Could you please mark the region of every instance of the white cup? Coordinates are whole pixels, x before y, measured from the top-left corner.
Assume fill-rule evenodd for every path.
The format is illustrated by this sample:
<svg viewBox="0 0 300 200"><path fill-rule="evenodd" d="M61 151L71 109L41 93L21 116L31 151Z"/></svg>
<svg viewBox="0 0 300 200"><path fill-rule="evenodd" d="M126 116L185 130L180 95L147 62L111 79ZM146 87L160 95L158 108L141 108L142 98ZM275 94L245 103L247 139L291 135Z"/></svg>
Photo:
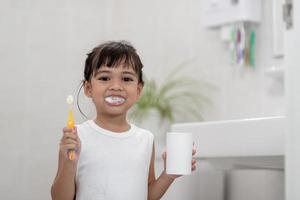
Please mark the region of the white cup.
<svg viewBox="0 0 300 200"><path fill-rule="evenodd" d="M193 142L192 133L182 132L168 132L167 135L167 150L166 169L166 173L168 174L187 175L191 174L192 160L192 150Z"/></svg>

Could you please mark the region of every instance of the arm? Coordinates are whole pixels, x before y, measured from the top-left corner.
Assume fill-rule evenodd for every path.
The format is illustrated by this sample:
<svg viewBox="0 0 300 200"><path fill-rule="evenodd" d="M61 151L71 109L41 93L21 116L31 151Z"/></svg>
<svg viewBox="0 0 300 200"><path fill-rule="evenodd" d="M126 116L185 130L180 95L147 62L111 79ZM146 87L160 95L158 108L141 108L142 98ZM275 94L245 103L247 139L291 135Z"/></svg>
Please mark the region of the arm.
<svg viewBox="0 0 300 200"><path fill-rule="evenodd" d="M155 169L154 165L155 157L155 149L153 144L153 150L150 165L148 181L148 200L159 200L165 193L169 187L174 181L177 178L181 176L182 175L170 175L166 174L166 152L164 152L162 156L164 161L164 169L158 179L155 178ZM196 161L194 158L192 161L192 170L193 172L196 168ZM197 150L193 149L193 155L195 155L196 151Z"/></svg>
<svg viewBox="0 0 300 200"><path fill-rule="evenodd" d="M51 195L53 200L71 200L75 199L76 190L75 185L75 179L77 166L77 162L79 157L80 147L80 141L78 135L77 137L77 132L76 128L73 130L66 128L63 129L64 134L61 140L60 146L59 157L59 162L57 174L53 183L51 190ZM67 153L69 149L77 149L77 153L74 160L69 160L68 157Z"/></svg>
<svg viewBox="0 0 300 200"><path fill-rule="evenodd" d="M157 200L161 198L165 193L169 187L173 182L175 179L175 178L168 176L165 172L165 170L164 170L156 181L155 176L155 168L154 164L155 158L155 148L153 144L153 149L151 159L149 172L148 183L148 200Z"/></svg>

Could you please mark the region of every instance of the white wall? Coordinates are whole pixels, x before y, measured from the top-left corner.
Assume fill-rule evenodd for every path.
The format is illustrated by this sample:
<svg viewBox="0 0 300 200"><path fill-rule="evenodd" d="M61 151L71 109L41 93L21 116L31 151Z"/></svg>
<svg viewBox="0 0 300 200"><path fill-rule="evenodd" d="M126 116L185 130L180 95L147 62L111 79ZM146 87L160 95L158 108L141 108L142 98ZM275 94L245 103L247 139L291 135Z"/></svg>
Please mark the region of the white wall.
<svg viewBox="0 0 300 200"><path fill-rule="evenodd" d="M296 200L300 199L300 193L299 189L300 185L299 173L300 163L299 150L300 152L300 134L299 136L300 128L299 120L300 116L300 97L299 76L300 72L299 63L299 55L300 41L299 37L300 25L300 6L299 1L293 1L294 6L293 9L293 29L286 31L286 43L285 50L287 53L286 59L287 75L287 88L287 115L288 119L287 123L286 150L286 161L285 165L286 171L286 200Z"/></svg>
<svg viewBox="0 0 300 200"><path fill-rule="evenodd" d="M110 0L101 1L93 0L86 1L72 0L66 1L2 0L0 10L0 24L1 28L0 41L0 72L1 76L0 133L1 140L0 153L1 164L0 169L0 199L10 200L15 199L50 199L49 192L51 183L56 173L58 144L61 136L61 128L65 125L66 113L65 97L75 90L82 77L83 65L86 53L97 44L102 41L118 39L125 39L132 42L140 54L145 66L145 74L160 81L164 79L164 75L173 67L184 61L194 59L191 67L186 69L184 73L206 80L218 87L219 91L212 94L214 106L203 111L206 120L217 120L284 114L283 95L270 95L267 91L267 84L268 80L263 73L266 68L281 61L272 58L271 29L271 0L265 0L263 5L264 13L262 23L257 32L257 69L253 71L245 71L244 75L240 76L236 69L228 64L228 54L224 46L219 39L218 31L204 29L201 24L201 1L192 0L182 1L170 0L166 1ZM77 113L76 120L80 123L84 119Z"/></svg>

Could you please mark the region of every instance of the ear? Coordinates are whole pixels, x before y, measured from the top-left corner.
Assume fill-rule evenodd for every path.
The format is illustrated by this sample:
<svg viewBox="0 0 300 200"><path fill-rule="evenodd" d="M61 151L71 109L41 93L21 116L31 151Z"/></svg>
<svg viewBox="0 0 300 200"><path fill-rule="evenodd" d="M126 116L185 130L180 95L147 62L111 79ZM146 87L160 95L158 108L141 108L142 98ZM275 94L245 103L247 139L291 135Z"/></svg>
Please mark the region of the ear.
<svg viewBox="0 0 300 200"><path fill-rule="evenodd" d="M143 90L143 86L145 86L141 83L139 83L137 87L137 101L139 99L141 95Z"/></svg>
<svg viewBox="0 0 300 200"><path fill-rule="evenodd" d="M84 81L83 85L84 89L84 92L87 97L92 97L92 93L91 90L92 92L92 87L90 82L88 81Z"/></svg>

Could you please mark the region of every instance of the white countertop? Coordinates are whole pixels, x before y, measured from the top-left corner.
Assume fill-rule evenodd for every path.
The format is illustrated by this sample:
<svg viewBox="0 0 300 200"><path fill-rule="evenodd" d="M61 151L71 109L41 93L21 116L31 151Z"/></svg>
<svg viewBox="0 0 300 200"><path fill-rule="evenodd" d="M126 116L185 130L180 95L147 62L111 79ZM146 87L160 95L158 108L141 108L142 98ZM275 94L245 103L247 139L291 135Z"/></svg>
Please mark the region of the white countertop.
<svg viewBox="0 0 300 200"><path fill-rule="evenodd" d="M275 117L257 118L207 122L187 123L173 124L170 129L175 132L192 132L197 152L196 157L200 159L211 159L222 158L220 160L227 158L227 160L233 160L243 165L244 162L246 166L274 168L283 168L284 148L285 116L277 116Z"/></svg>

